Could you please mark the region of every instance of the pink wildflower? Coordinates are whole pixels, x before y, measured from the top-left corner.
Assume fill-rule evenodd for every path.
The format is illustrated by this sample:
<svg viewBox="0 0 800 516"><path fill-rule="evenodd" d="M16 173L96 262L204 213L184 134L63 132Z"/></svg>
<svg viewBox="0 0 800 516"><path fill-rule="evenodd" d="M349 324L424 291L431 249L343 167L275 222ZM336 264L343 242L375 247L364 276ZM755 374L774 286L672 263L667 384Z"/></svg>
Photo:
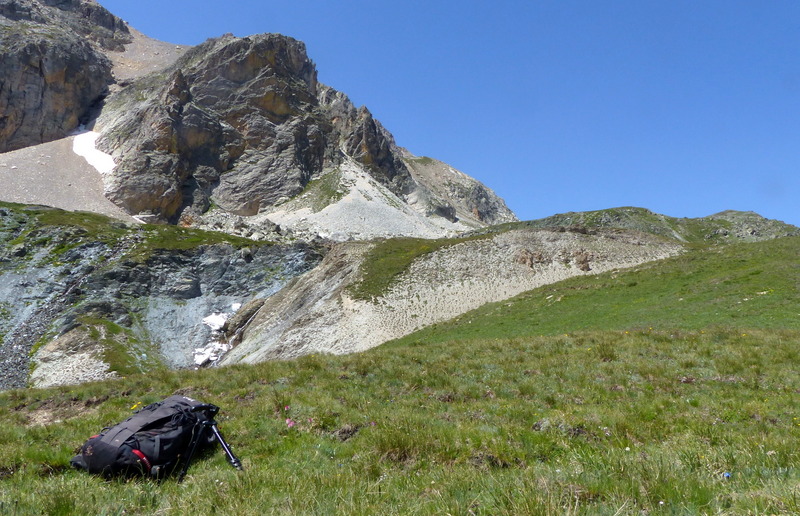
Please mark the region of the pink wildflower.
<svg viewBox="0 0 800 516"><path fill-rule="evenodd" d="M287 418L286 421L287 427L290 428L291 428L296 425L296 422L290 418Z"/></svg>

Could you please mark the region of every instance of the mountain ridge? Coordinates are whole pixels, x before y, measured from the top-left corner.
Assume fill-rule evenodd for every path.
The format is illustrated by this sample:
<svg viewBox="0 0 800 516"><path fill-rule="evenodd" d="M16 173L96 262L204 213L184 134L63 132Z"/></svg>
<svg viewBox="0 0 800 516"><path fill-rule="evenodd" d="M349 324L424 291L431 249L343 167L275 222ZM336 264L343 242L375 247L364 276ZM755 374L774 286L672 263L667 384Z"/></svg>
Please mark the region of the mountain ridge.
<svg viewBox="0 0 800 516"><path fill-rule="evenodd" d="M479 308L570 277L590 275L648 263L705 247L626 228L602 227L535 228L519 223L487 233L451 239L388 239L334 244L274 243L233 237L223 233L171 226L126 224L98 215L25 205L1 204L0 213L0 358L3 362L1 388L78 382L146 370L150 367L186 367L206 362L225 364L291 358L314 353L349 353L362 351ZM746 240L734 235L711 246L708 251ZM217 330L203 322L210 317L229 320ZM33 374L28 381L29 359Z"/></svg>
<svg viewBox="0 0 800 516"><path fill-rule="evenodd" d="M324 219L311 228L298 223L303 238L313 238L313 230L345 239L409 235L421 228L420 236L438 237L517 218L490 189L466 175L453 174L453 188L430 190L424 167L412 174L407 163L415 157L395 143L394 138L364 106L355 107L346 95L316 81L316 69L301 42L280 34L258 34L240 39L228 34L189 48L157 42L134 30L92 1L42 2L35 0L4 0L4 14L20 11L44 13L23 23L11 15L0 17L5 32L14 31L22 42L59 23L78 26L77 34L88 34L80 46L69 41L61 52L71 59L70 48L86 48L88 54L77 54L72 61L98 64L103 73L90 72L65 64L62 72L98 81L93 90L72 79L80 91L90 91L90 98L78 101L66 98L53 101L76 109L59 127L36 138L23 136L39 132L41 124L27 117L15 131L23 138L5 149L26 148L66 136L82 123L99 133L96 146L111 155L116 165L102 172L105 198L129 214L149 222L166 222L233 231L245 227L248 235L267 235L275 229L268 213L303 192L310 181L331 173L346 163L354 164L379 189L389 190L387 201L370 206L387 212L400 205L416 220L402 229L380 228L391 223L392 216L374 217L364 226L371 229L351 235ZM283 230L293 231L297 217L283 218ZM43 88L40 95L45 101L54 97L54 90ZM13 159L8 168L25 169L25 163ZM350 185L346 182L335 186L346 194ZM9 195L5 200L36 202ZM52 156L52 144L41 156ZM88 166L83 172L88 178L94 173ZM44 110L38 118L53 117ZM12 95L5 102L16 102Z"/></svg>
<svg viewBox="0 0 800 516"><path fill-rule="evenodd" d="M326 175L348 161L357 165L381 188L385 188L403 204L413 206L426 219L442 218L438 225L457 229L516 219L500 200L481 184L464 176L472 190L481 190L476 203L470 197L442 199L411 174L404 160L411 154L397 146L391 134L364 107L356 108L344 94L317 82L316 71L301 42L280 35L264 34L239 39L229 35L211 39L189 51L155 79L149 76L125 87L117 96L109 100L107 111L99 117L100 147L115 156L120 168L106 180L108 196L132 212L145 211L164 219L191 224L200 221L213 203L217 210L253 222L255 215L266 214L300 194L311 180ZM149 177L130 178L144 168L151 170ZM165 74L169 76L167 89L159 84ZM134 180L142 180L142 187L130 186ZM142 97L155 99L143 106ZM156 195L143 195L143 191L154 191Z"/></svg>
<svg viewBox="0 0 800 516"><path fill-rule="evenodd" d="M316 68L300 41L278 34L224 35L190 48L151 40L88 0L0 0L0 44L6 53L7 82L0 86L0 103L27 116L8 115L0 125L0 143L13 150L0 155L0 199L20 203L0 205L0 332L1 388L79 382L162 367L179 368L296 357L311 353L349 353L362 351L547 284L675 257L690 249L798 235L797 228L750 213L729 211L698 219L679 219L632 207L559 215L521 223L490 188L445 163L404 150L365 106L356 107L345 94L318 82ZM27 83L37 100L33 108L11 94ZM43 58L30 61L30 48ZM114 222L86 210L118 218ZM44 203L70 211L38 207ZM107 164L95 169L96 156Z"/></svg>

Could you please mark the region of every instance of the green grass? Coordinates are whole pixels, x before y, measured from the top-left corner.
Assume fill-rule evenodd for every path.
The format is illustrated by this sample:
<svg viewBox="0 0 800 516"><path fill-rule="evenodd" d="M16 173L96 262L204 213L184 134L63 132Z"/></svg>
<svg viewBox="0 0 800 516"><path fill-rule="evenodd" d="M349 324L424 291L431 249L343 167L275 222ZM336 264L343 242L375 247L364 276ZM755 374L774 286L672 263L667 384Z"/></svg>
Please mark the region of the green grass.
<svg viewBox="0 0 800 516"><path fill-rule="evenodd" d="M407 269L414 260L424 255L435 251L447 245L447 241L443 239L435 240L416 238L394 238L381 241L372 247L362 265L360 281L349 287L349 292L354 299L369 300L379 296L386 292L396 277Z"/></svg>
<svg viewBox="0 0 800 516"><path fill-rule="evenodd" d="M421 156L423 157L405 158L404 157L404 161L424 165L431 165L437 162L429 157Z"/></svg>
<svg viewBox="0 0 800 516"><path fill-rule="evenodd" d="M160 355L156 346L151 343L145 343L140 341L131 330L106 319L84 315L77 319L88 332L91 339L101 345L103 350L103 361L109 366L109 370L114 371L123 376L139 373L146 373L157 374L164 371L166 367L160 359Z"/></svg>
<svg viewBox="0 0 800 516"><path fill-rule="evenodd" d="M425 255L446 247L470 240L489 237L486 235L480 235L463 238L441 239L434 240L418 238L393 238L380 241L372 247L362 265L360 279L348 288L350 295L355 299L370 300L385 294L399 275L406 271L413 261Z"/></svg>
<svg viewBox="0 0 800 516"><path fill-rule="evenodd" d="M123 237L134 237L138 241L127 253L127 259L144 263L158 250L181 251L195 249L204 245L227 244L237 248L252 246L272 245L272 242L261 242L220 232L168 225L128 225L107 216L85 212L72 212L53 208L0 202L0 208L8 209L13 216L4 221L10 228L0 228L0 239L5 238L7 246L23 243L32 248L50 247L47 260L57 262L64 253L82 244L90 242L101 242L114 247Z"/></svg>
<svg viewBox="0 0 800 516"><path fill-rule="evenodd" d="M12 203L0 202L0 207L9 211L4 218L0 237L7 239L6 245L24 243L36 246L43 246L60 237L62 241L56 242L59 254L84 241L98 241L111 244L130 231L129 227L119 221L102 215L86 212L73 212L41 206L28 206ZM48 234L44 229L56 227L66 230L63 235Z"/></svg>
<svg viewBox="0 0 800 516"><path fill-rule="evenodd" d="M68 388L8 392L0 395L0 507L17 514L184 514L200 503L208 511L224 514L469 514L640 514L701 514L792 513L798 510L800 408L796 402L799 331L680 331L588 332L563 336L416 344L382 348L347 357L311 356L295 361L194 372L173 372ZM116 480L109 482L67 468L68 460L80 443L99 429L127 417L137 402L148 403L177 391L221 405L220 426L244 464L244 473L228 467L220 450L194 463L185 483ZM48 426L30 424L44 414L51 414Z"/></svg>
<svg viewBox="0 0 800 516"><path fill-rule="evenodd" d="M12 514L185 514L195 510L224 514L800 514L800 402L798 302L798 238L787 239L697 251L634 271L572 279L469 314L460 320L357 355L305 357L294 361L196 371L166 372L74 387L0 392L0 512ZM89 435L130 415L133 405L155 401L178 391L221 406L220 427L245 465L242 473L231 469L219 450L195 461L185 482L107 481L68 469L68 459ZM409 254L425 252L420 243L411 243Z"/></svg>
<svg viewBox="0 0 800 516"><path fill-rule="evenodd" d="M215 231L207 231L198 229L167 225L144 225L142 228L143 240L128 256L131 260L145 262L156 250L181 251L195 249L203 245L227 244L237 248L253 246L273 245L269 242L259 242L249 239Z"/></svg>
<svg viewBox="0 0 800 516"><path fill-rule="evenodd" d="M534 335L555 335L571 331L664 328L695 330L714 326L775 329L800 329L800 237L788 237L759 243L741 243L709 248L696 248L676 257L640 266L634 269L575 278L527 292L513 299L486 305L447 323L436 325L404 338L401 342L485 338L509 338Z"/></svg>
<svg viewBox="0 0 800 516"><path fill-rule="evenodd" d="M295 199L303 198L303 204L307 204L314 213L321 211L328 206L337 202L343 198L345 193L340 185L341 177L341 171L337 169L309 182L304 189Z"/></svg>

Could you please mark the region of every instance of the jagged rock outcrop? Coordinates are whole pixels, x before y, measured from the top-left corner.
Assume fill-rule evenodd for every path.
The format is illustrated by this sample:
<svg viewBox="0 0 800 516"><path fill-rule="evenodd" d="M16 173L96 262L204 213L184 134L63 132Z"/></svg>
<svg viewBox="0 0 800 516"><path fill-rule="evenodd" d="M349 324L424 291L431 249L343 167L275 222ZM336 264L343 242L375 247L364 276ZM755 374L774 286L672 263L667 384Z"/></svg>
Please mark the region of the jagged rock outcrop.
<svg viewBox="0 0 800 516"><path fill-rule="evenodd" d="M414 202L422 202L427 212L437 214L450 220L474 220L485 226L517 221L516 217L506 206L503 200L486 186L463 173L440 161L426 157L406 156L404 160L414 179L423 188L418 188L409 198Z"/></svg>
<svg viewBox="0 0 800 516"><path fill-rule="evenodd" d="M311 180L337 170L345 163L354 163L401 203L415 204L424 216L437 216L455 224L461 217L479 225L492 221L491 212L502 212L503 220L516 220L498 197L483 187L473 188L479 198L493 198L493 207L461 203L466 197L445 197L428 189L407 165L408 152L397 146L391 135L365 107L356 108L344 94L317 82L317 73L301 42L278 34L262 34L241 39L228 35L208 41L192 49L165 71L135 81L109 100L96 126L101 130L100 148L113 155L118 166L105 178L107 197L133 214L148 213L170 222L194 223L213 205L232 215L250 217L270 210L303 192ZM348 186L340 184L332 188L344 192Z"/></svg>
<svg viewBox="0 0 800 516"><path fill-rule="evenodd" d="M396 145L393 137L371 113L364 105L357 109L346 95L322 84L318 95L320 104L329 118L336 132L335 137L339 146L346 155L368 168L373 177L396 194L404 195L413 191L414 183L410 173L402 159L403 150Z"/></svg>
<svg viewBox="0 0 800 516"><path fill-rule="evenodd" d="M196 215L208 209L211 199L225 210L238 215L254 215L264 206L297 194L314 174L321 170L326 151L324 118L313 110L316 100L316 72L301 42L278 35L264 35L245 38L227 36L207 42L192 49L161 77L149 77L130 86L112 101L99 121L103 136L99 145L114 155L118 164L107 184L108 197L133 213L149 211L173 222L187 208Z"/></svg>
<svg viewBox="0 0 800 516"><path fill-rule="evenodd" d="M127 39L128 31L124 23L98 4L84 0L0 0L0 73L0 153L64 137L89 119L91 108L103 98L112 82L111 63L100 49L120 48Z"/></svg>

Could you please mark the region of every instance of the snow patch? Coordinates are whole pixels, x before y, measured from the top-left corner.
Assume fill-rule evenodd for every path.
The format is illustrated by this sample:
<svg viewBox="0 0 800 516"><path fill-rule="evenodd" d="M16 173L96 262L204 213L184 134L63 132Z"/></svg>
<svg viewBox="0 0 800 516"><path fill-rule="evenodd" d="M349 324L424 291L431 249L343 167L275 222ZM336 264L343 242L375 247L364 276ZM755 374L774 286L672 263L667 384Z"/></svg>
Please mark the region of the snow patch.
<svg viewBox="0 0 800 516"><path fill-rule="evenodd" d="M201 366L215 362L221 358L226 352L230 350L232 346L227 343L219 341L214 341L203 347L195 349L194 354L194 361L196 366Z"/></svg>
<svg viewBox="0 0 800 516"><path fill-rule="evenodd" d="M204 324L210 327L212 331L219 331L227 320L230 314L222 313L214 313L202 319Z"/></svg>
<svg viewBox="0 0 800 516"><path fill-rule="evenodd" d="M101 134L93 131L85 131L82 126L73 138L73 152L82 157L101 174L105 175L109 173L114 169L116 165L112 156L97 149L96 148L96 141Z"/></svg>
<svg viewBox="0 0 800 516"><path fill-rule="evenodd" d="M220 312L215 312L203 318L203 323L212 330L212 341L205 346L194 349L194 361L195 365L200 366L215 362L221 358L224 354L232 348L230 343L220 340L222 336L220 331L230 316L241 308L242 304L237 302L232 304L230 313Z"/></svg>

